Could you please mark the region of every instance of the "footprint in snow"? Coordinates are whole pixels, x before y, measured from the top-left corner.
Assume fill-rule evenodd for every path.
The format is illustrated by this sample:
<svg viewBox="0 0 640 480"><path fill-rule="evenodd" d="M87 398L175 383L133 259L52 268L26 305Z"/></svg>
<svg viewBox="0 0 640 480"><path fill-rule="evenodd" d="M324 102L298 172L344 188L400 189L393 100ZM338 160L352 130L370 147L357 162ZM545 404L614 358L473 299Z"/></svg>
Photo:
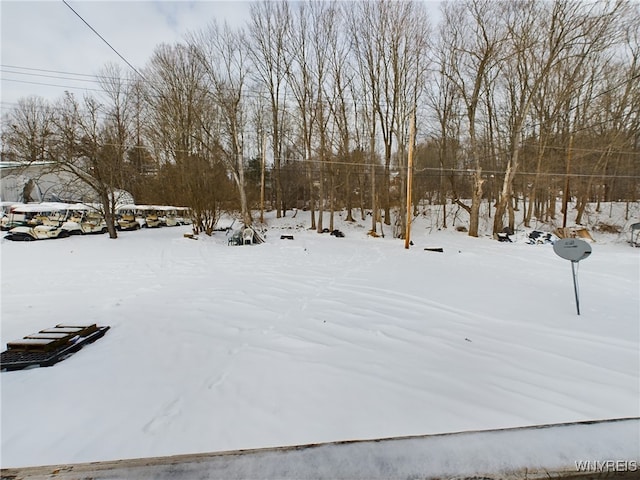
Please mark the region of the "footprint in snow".
<svg viewBox="0 0 640 480"><path fill-rule="evenodd" d="M223 373L219 376L214 381L207 385L207 388L210 389L210 390L219 386L225 381L228 375L228 372L224 371L226 372Z"/></svg>

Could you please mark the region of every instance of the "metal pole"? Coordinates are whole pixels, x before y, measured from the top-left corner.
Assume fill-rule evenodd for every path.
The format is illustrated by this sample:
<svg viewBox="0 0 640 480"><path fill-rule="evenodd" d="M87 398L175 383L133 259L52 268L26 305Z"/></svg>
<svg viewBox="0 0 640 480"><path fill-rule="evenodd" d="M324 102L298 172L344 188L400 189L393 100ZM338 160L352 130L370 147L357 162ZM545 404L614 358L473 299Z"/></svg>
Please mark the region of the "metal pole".
<svg viewBox="0 0 640 480"><path fill-rule="evenodd" d="M410 235L412 215L412 198L413 154L413 147L415 136L415 117L412 112L410 123L410 132L409 143L408 160L407 183L407 192L406 205L407 209L406 213L406 217L405 249L409 249L410 243Z"/></svg>
<svg viewBox="0 0 640 480"><path fill-rule="evenodd" d="M579 262L575 261L571 262L572 269L574 288L575 297L577 312L578 315L580 315L580 310L578 293L577 282L576 274L575 269L575 265Z"/></svg>

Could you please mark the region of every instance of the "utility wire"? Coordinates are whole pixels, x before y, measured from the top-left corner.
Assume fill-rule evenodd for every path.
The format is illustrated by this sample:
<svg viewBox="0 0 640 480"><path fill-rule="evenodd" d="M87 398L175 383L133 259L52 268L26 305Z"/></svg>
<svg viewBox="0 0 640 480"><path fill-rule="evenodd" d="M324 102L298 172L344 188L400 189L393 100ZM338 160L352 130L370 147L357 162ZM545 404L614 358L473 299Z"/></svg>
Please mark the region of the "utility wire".
<svg viewBox="0 0 640 480"><path fill-rule="evenodd" d="M28 84L46 86L59 88L72 89L72 88L103 93L105 91L99 89L83 87L84 86L76 86L62 85L49 83L20 80L11 79L3 78L2 81ZM8 103L7 101L2 103Z"/></svg>
<svg viewBox="0 0 640 480"><path fill-rule="evenodd" d="M84 23L112 50L136 73L143 79L145 79L144 75L143 75L122 55L98 32L75 10L68 4L66 0L61 1Z"/></svg>
<svg viewBox="0 0 640 480"><path fill-rule="evenodd" d="M25 76L43 78L47 78L59 80L68 80L74 82L85 82L97 84L100 84L100 79L107 79L107 77L96 76L92 78L91 77L83 78L76 78L68 76L47 74L39 73L22 72L18 71L2 69L2 72L6 74L20 75Z"/></svg>
<svg viewBox="0 0 640 480"><path fill-rule="evenodd" d="M567 176L574 178L599 178L640 179L640 175L584 173L547 172L516 171L515 176L522 176L558 177L563 178ZM471 168L455 167L424 167L415 169L414 178L433 178L443 176L447 177L456 174L463 176L470 175L475 173L475 169ZM343 161L335 160L318 160L312 159L306 160L290 158L292 159L281 159L281 162L286 166L298 165L303 166L308 164L315 165L328 165L340 167L358 167L367 170L371 168L371 164L367 161L363 162ZM143 149L149 151L154 149L147 145L124 144L118 143L104 142L99 145L110 146L132 150ZM505 174L504 170L496 170L482 169L483 175L490 175L499 178ZM395 173L407 168L404 166L391 165L391 176ZM379 178L387 177L384 172L376 171L375 176ZM384 167L383 163L377 162L375 165L376 170L380 170ZM193 153L192 151L182 150L172 150L176 153ZM244 159L247 162L252 159L248 157Z"/></svg>
<svg viewBox="0 0 640 480"><path fill-rule="evenodd" d="M9 74L27 75L73 81L91 81L96 83L100 83L100 79L109 80L116 80L120 82L132 84L136 82L129 79L118 77L78 73L8 65L2 64L0 67L4 73ZM609 87L603 91L597 92L591 97L575 104L561 115L565 115L581 107L587 102L592 102L600 97L618 89L631 82L640 79L640 72L627 79L622 80ZM92 78L92 80L77 79L59 76L52 76L43 74L22 72L7 70L7 68L40 72L56 73L62 75L67 75L82 76ZM144 81L149 87L158 92L162 89L158 87L158 83L148 80L127 62L127 63ZM246 89L242 94L245 98L260 99L264 100L269 97ZM363 104L357 97L349 100L345 103L349 108L353 108ZM574 130L574 133L592 128L592 127L605 124L610 120L606 120L596 125L591 124ZM526 129L538 128L542 125L539 121L525 124ZM457 113L450 118L466 118L466 113ZM2 79L5 81L12 81L18 83L34 83L27 81L23 81L15 79ZM486 123L489 119L482 117L475 120L480 124ZM49 85L64 88L81 88L77 87L59 85ZM161 93L157 93L151 97L162 98ZM321 102L326 105L331 105L328 100ZM384 107L387 102L382 102L379 106Z"/></svg>
<svg viewBox="0 0 640 480"><path fill-rule="evenodd" d="M6 74L11 74L26 75L38 77L55 79L63 81L67 80L73 82L88 82L100 84L100 79L108 80L110 79L122 82L130 85L134 85L135 81L119 77L83 74L79 73L63 72L25 67L20 67L0 65L0 71ZM55 84L44 82L39 82L9 78L2 78L2 81L54 87L58 88L87 90L88 91L103 92L104 90L79 86ZM78 79L67 77L49 75L37 73L30 73L6 70L6 68L14 68L37 71L58 73L68 75L86 76L94 79ZM597 123L591 123L579 128L573 129L572 132L576 133L589 130L612 123L615 119L605 119ZM257 93L249 91L246 91L241 94L246 98L257 99L265 99L266 97ZM165 97L160 93L148 94L147 97L161 99ZM534 142L522 142L522 146L538 147L539 145ZM146 80L143 82L152 87L157 93L160 89L152 84L152 82ZM557 146L547 145L546 149L567 149L563 146ZM346 103L351 107L359 105L355 100ZM539 123L528 124L526 128L540 127ZM605 92L598 93L592 98L596 98L611 91L611 88ZM478 123L482 124L486 123L486 119L478 119ZM600 151L595 149L589 149L589 151ZM455 116L463 117L464 113ZM291 109L296 109L295 104ZM617 85L616 88L618 88L623 85ZM8 105L10 102L2 102ZM576 109L575 105L572 109ZM619 151L615 153L623 153Z"/></svg>
<svg viewBox="0 0 640 480"><path fill-rule="evenodd" d="M37 72L54 73L64 75L69 75L85 77L96 78L97 76L92 74L80 73L63 71L37 68L18 66L16 65L0 64L0 69L6 69L25 70ZM118 77L100 76L100 78L110 79L117 80L122 80ZM9 73L16 73L27 74L21 72L6 72Z"/></svg>

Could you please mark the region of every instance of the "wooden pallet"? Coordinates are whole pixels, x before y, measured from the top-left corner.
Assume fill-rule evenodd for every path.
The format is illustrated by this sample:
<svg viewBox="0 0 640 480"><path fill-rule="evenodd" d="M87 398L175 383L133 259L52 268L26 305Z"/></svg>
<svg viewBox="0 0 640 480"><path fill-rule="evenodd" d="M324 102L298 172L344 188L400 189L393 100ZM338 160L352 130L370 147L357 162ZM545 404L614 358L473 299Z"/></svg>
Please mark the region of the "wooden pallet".
<svg viewBox="0 0 640 480"><path fill-rule="evenodd" d="M17 370L37 366L43 367L53 365L79 350L84 346L102 337L110 327L106 326L99 327L95 324L85 325L69 325L59 324L52 328L46 329L34 334L27 335L22 339L7 343L7 350L0 354L0 370Z"/></svg>

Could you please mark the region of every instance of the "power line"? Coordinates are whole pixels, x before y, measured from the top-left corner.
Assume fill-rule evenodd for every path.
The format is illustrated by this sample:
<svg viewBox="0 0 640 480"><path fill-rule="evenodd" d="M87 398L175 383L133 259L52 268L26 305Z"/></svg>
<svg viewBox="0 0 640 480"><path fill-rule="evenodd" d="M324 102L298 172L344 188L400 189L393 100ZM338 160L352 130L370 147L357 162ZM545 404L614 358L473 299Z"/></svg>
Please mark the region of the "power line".
<svg viewBox="0 0 640 480"><path fill-rule="evenodd" d="M75 10L68 4L66 0L61 1L84 23L112 50L136 73L142 78L146 78L122 55L99 33Z"/></svg>
<svg viewBox="0 0 640 480"><path fill-rule="evenodd" d="M77 79L65 77L9 71L3 71L6 73L24 75L30 75L38 77L65 80L90 82L100 84L100 79L111 79L134 85L135 81L118 77L85 74L39 69L24 67L11 67L30 70L60 73L71 75L85 76L94 78L94 80ZM98 89L74 85L65 85L8 78L2 78L3 81L68 89L78 89L103 93L104 89ZM606 119L594 124L589 124L573 130L574 133L593 129L611 123L614 119ZM247 98L260 99L266 99L266 97L258 93L249 91L245 91L242 95ZM153 88L156 92L160 89L152 84L154 83L144 79L145 83ZM350 107L354 107L358 105L355 100L345 103ZM161 93L147 96L154 98L165 98ZM560 149L567 147L551 146L547 145L546 149ZM541 125L540 122L535 124L528 124L527 129ZM610 91L610 89L605 92L598 93L593 99ZM538 145L526 142L521 145L537 146ZM478 123L486 123L485 119L479 119ZM457 117L464 117L464 114L458 114ZM296 104L291 107L295 110ZM10 102L2 102L8 105ZM594 148L589 151L596 151ZM620 84L615 88L620 88Z"/></svg>
<svg viewBox="0 0 640 480"><path fill-rule="evenodd" d="M21 83L36 85L53 87L69 89L73 88L103 93L105 91L98 89L91 88L80 86L74 86L54 84L42 82L38 82L23 80L19 80L3 78L2 81ZM2 103L7 103L6 101Z"/></svg>
<svg viewBox="0 0 640 480"><path fill-rule="evenodd" d="M519 171L514 175L521 176L556 177L561 178L567 177L578 178L617 179L640 179L640 175L603 174L593 173L586 173L542 172L523 172ZM448 177L453 174L465 174L470 175L474 173L472 170L460 168L451 168L443 169L435 168L423 168L414 173L414 178L436 178L442 176ZM331 161L309 160L306 161L298 160L288 162L288 166L298 162L302 167L309 163L316 165L321 164L335 164L345 166L359 166L363 168L366 175L370 175L371 164L367 163L355 163ZM483 169L483 173L498 177L504 175L505 171L492 171ZM384 178L387 176L384 172L376 171L373 175L377 178ZM146 146L130 146L129 149L137 149L142 148L148 150ZM375 164L376 170L383 169L383 164ZM391 176L398 170L396 169L391 169ZM102 144L105 145L115 145L113 144ZM431 171L435 173L425 173Z"/></svg>
<svg viewBox="0 0 640 480"><path fill-rule="evenodd" d="M29 67L18 66L16 65L0 64L0 68L5 69L7 68L12 69L33 71L38 72L53 73L65 75L81 76L86 77L97 78L95 77L114 79L119 79L119 77L97 76L97 75L82 73L71 72L54 70L37 68ZM12 71L8 73L13 73ZM19 73L18 71L14 73Z"/></svg>
<svg viewBox="0 0 640 480"><path fill-rule="evenodd" d="M100 79L117 81L132 84L136 82L125 78L101 75L96 75L35 68L3 64L0 66L6 73L22 75L28 75L65 80L78 81L88 81L100 83ZM603 91L597 92L591 97L570 107L563 115L567 114L582 106L586 100L590 102L617 89L622 87L635 80L640 79L640 73L633 76L629 79L624 79ZM7 68L59 74L89 77L94 80L88 80L71 78L34 73L30 73L6 70ZM246 90L242 92L243 97L258 99L267 99L267 97L256 92ZM133 67L128 62L126 63L140 75L144 82L155 90L158 90L156 83L148 80L144 77ZM355 107L364 103L358 102L356 97L344 103L350 107ZM607 123L609 120L605 120L597 125L589 125L575 130L575 132L584 130ZM539 127L543 124L537 122L524 125L528 129ZM8 81L36 84L39 83L10 79L4 79ZM466 113L459 113L451 116L457 118L466 118ZM58 85L50 85L65 88L80 88L77 87ZM482 124L488 120L484 118L479 118L477 121ZM331 102L325 99L322 103L326 105L331 105ZM387 103L383 102L379 105L383 106ZM161 97L158 93L155 97ZM49 85L44 82L42 85Z"/></svg>
<svg viewBox="0 0 640 480"><path fill-rule="evenodd" d="M67 76L57 75L44 74L40 73L33 73L16 71L3 69L2 72L6 74L20 75L34 77L43 78L47 78L61 80L69 80L75 82L79 82L100 83L100 79L105 77L81 78L75 78Z"/></svg>

